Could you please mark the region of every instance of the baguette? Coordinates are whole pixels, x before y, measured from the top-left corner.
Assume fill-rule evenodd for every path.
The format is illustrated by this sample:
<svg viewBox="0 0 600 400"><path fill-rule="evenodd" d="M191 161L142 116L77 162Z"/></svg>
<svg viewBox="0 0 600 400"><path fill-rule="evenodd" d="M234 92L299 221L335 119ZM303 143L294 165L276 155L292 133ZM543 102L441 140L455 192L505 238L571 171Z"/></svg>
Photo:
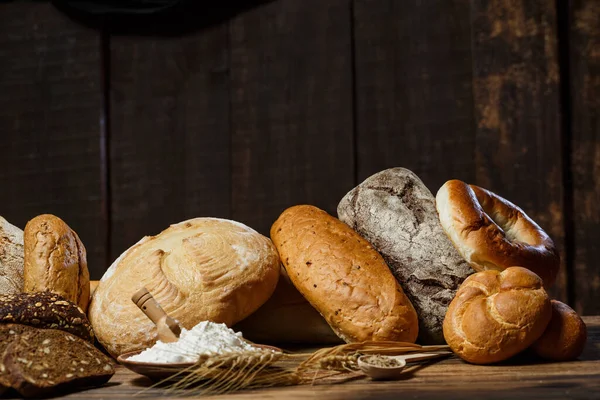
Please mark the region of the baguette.
<svg viewBox="0 0 600 400"><path fill-rule="evenodd" d="M400 341L415 342L418 332L418 322L415 310L383 259L369 243L347 225L314 206L302 205L286 209L271 228L271 237L278 251L292 283L311 304L325 319L337 335L347 342L372 341Z"/></svg>

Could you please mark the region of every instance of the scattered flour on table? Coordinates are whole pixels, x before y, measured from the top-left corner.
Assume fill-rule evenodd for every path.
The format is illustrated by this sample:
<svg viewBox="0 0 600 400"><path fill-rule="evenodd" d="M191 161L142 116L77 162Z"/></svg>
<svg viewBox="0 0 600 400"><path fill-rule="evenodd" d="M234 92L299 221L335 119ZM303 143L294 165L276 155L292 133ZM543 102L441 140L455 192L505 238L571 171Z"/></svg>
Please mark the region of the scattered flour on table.
<svg viewBox="0 0 600 400"><path fill-rule="evenodd" d="M190 330L182 329L180 336L178 341L169 343L158 341L153 347L149 348L134 356L128 358L128 361L146 362L153 363L181 363L196 362L201 355L209 355L222 354L243 351L260 351L260 349L251 345L243 340L241 332L237 333L230 329L224 324L215 323L208 321L202 321Z"/></svg>

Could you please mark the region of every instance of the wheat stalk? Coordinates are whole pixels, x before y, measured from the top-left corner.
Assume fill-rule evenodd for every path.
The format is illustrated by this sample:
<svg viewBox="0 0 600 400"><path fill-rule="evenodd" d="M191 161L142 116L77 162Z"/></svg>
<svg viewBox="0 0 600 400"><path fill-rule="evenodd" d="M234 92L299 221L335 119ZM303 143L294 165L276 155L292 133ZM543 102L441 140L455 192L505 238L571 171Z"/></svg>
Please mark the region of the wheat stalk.
<svg viewBox="0 0 600 400"><path fill-rule="evenodd" d="M335 383L332 379L341 376L350 376L358 371L358 356L365 354L398 355L416 352L445 350L449 346L423 346L406 342L377 342L367 341L363 342L345 344L329 348L323 348L311 353L299 353L291 354L276 352L269 350L246 351L209 356L203 356L192 366L152 386L153 387L166 384L168 394L184 396L194 396L210 394L221 394L246 389L264 387L322 383Z"/></svg>

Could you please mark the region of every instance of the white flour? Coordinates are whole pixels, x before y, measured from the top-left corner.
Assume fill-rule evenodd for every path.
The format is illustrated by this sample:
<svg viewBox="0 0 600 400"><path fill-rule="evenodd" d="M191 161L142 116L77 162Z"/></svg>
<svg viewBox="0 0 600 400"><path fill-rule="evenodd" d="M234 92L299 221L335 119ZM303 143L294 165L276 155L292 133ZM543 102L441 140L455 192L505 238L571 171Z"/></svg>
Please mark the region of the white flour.
<svg viewBox="0 0 600 400"><path fill-rule="evenodd" d="M203 321L190 330L182 329L180 336L178 341L169 343L158 341L153 347L149 348L134 356L127 358L131 361L155 363L179 363L196 362L200 355L208 355L221 354L242 351L258 351L261 350L249 344L242 339L241 332L237 333L230 329L224 324L220 324L207 321Z"/></svg>

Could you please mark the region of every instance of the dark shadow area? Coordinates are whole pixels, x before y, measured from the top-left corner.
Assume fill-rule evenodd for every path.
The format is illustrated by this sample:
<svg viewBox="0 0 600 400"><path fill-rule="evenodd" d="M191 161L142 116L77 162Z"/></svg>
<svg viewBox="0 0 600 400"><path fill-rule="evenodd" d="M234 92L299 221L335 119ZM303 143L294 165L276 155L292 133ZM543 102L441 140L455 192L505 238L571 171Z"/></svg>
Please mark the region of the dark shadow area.
<svg viewBox="0 0 600 400"><path fill-rule="evenodd" d="M71 394L82 393L88 390L113 387L121 384L116 382L112 383L110 382L97 386L81 386L73 385L72 382L59 385L49 390L41 389L47 393L38 394L34 397L29 398L49 399L66 396ZM15 390L9 387L0 397L3 399L22 399L23 397Z"/></svg>
<svg viewBox="0 0 600 400"><path fill-rule="evenodd" d="M263 4L268 3L273 0L253 0L241 3L228 1L206 3L201 1L181 0L175 1L171 0L117 1L106 0L90 1L64 0L55 0L51 2L60 10L71 18L89 27L96 29L101 29L113 35L170 36L178 36L202 30L206 28L223 22L242 12Z"/></svg>
<svg viewBox="0 0 600 400"><path fill-rule="evenodd" d="M571 82L570 62L569 28L569 2L556 0L557 26L557 40L559 72L560 76L559 97L561 113L560 117L561 129L561 142L563 197L563 220L565 236L564 253L564 258L566 278L566 292L568 305L575 306L576 295L575 290L576 273L574 264L575 252L575 233L573 187L572 154L573 150L572 135L571 129L572 125Z"/></svg>

